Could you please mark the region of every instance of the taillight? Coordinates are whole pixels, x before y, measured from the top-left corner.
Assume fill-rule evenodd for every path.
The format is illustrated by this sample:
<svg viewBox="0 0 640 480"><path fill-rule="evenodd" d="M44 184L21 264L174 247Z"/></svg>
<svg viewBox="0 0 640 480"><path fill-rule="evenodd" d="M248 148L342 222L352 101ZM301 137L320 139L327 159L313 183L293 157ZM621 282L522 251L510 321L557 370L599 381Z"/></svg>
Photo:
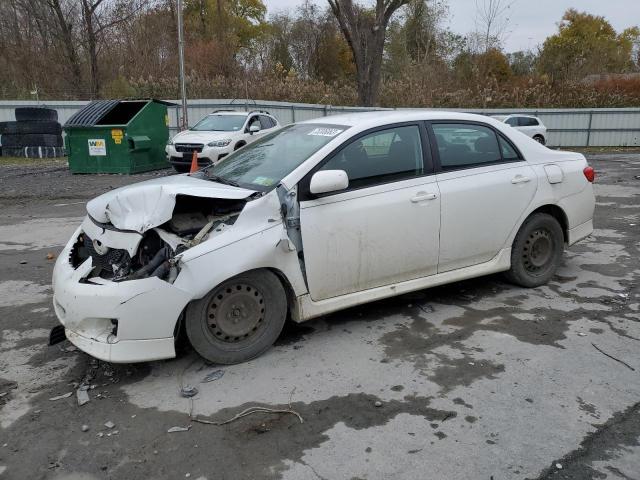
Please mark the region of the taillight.
<svg viewBox="0 0 640 480"><path fill-rule="evenodd" d="M593 167L589 166L588 166L584 168L583 172L588 182L593 183L595 179L595 171Z"/></svg>

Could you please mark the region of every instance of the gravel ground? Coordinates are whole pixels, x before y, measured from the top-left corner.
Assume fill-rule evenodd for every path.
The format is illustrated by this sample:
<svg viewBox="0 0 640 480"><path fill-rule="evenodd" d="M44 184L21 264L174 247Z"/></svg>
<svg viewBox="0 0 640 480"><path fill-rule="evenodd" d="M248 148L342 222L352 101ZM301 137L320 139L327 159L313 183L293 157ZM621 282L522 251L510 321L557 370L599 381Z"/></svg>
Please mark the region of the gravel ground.
<svg viewBox="0 0 640 480"><path fill-rule="evenodd" d="M283 479L625 479L640 479L640 244L640 154L588 154L598 173L595 235L568 250L559 273L548 286L527 290L507 284L497 275L426 290L340 312L299 325L288 325L274 349L258 359L241 365L222 367L206 364L186 346L175 360L132 365L113 365L93 360L67 343L46 347L48 332L56 323L51 306L50 280L54 257L82 217L86 200L113 187L173 172L167 171L132 176L102 175L71 176L60 160L39 165L0 165L0 478L17 479ZM291 406L305 422L292 415L254 414L220 427L190 421L189 413L217 421L227 420L251 405L281 408ZM78 407L74 385L90 382L89 403ZM181 385L196 385L200 392L190 401L177 394ZM216 380L203 383L204 377L215 372ZM186 431L167 433L171 427L185 427Z"/></svg>

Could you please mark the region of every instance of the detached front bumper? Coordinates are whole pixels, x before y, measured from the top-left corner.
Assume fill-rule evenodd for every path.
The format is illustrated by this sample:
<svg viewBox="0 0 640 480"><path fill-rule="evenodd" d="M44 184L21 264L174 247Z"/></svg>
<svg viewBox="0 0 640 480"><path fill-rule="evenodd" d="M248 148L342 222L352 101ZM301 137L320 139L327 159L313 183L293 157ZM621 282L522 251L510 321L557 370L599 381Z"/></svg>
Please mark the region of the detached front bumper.
<svg viewBox="0 0 640 480"><path fill-rule="evenodd" d="M91 281L84 280L92 268L90 257L75 270L69 260L70 249L82 230L78 229L57 260L53 274L53 302L55 312L60 322L65 328L67 338L80 349L101 360L119 363L156 360L175 357L174 332L178 318L191 298L190 294L157 277L129 281L115 282L98 278Z"/></svg>

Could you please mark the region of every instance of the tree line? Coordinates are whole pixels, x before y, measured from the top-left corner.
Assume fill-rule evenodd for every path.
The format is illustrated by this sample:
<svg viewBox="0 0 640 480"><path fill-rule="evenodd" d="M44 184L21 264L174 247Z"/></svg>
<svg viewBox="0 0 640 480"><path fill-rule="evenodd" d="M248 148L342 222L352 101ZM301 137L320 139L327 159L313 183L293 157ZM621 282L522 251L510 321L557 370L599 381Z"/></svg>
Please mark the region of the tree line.
<svg viewBox="0 0 640 480"><path fill-rule="evenodd" d="M556 32L535 49L505 54L504 43L511 29L510 12L515 7L513 0L477 0L475 13L476 27L473 32L455 32L446 27L449 11L446 0L379 0L365 6L352 0L303 1L291 11L268 12L262 0L184 0L185 57L189 98L246 98L336 104L454 107L532 107L637 106L640 101L640 29L633 27L617 32L605 18L570 9L559 20ZM3 0L0 4L0 99L80 99L142 97L178 98L176 0Z"/></svg>

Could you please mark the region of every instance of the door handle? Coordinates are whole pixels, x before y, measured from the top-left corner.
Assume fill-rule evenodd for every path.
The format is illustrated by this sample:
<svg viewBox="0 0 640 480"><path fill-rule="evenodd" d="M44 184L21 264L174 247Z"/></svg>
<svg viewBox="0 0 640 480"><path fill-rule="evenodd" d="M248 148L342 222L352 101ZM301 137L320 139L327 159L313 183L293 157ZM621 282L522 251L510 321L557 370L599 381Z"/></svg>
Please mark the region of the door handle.
<svg viewBox="0 0 640 480"><path fill-rule="evenodd" d="M437 194L434 193L418 192L415 196L411 198L411 202L413 203L417 203L423 201L429 200L433 200L437 198Z"/></svg>
<svg viewBox="0 0 640 480"><path fill-rule="evenodd" d="M526 183L531 181L531 178L520 175L516 175L511 181L512 184L517 184Z"/></svg>

